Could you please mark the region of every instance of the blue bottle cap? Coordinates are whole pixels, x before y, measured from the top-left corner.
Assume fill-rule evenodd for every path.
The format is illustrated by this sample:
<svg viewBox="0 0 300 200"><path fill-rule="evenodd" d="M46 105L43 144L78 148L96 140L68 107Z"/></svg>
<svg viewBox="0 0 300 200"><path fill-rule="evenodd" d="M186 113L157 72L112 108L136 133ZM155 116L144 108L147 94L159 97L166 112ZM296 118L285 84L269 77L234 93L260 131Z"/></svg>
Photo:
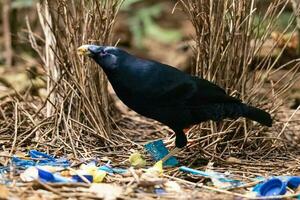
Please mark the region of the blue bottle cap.
<svg viewBox="0 0 300 200"><path fill-rule="evenodd" d="M286 183L277 178L272 178L262 183L258 191L259 196L271 196L284 195L286 192Z"/></svg>
<svg viewBox="0 0 300 200"><path fill-rule="evenodd" d="M298 187L300 184L300 176L294 176L290 177L287 181L288 188L289 187L293 189L296 188L298 188Z"/></svg>

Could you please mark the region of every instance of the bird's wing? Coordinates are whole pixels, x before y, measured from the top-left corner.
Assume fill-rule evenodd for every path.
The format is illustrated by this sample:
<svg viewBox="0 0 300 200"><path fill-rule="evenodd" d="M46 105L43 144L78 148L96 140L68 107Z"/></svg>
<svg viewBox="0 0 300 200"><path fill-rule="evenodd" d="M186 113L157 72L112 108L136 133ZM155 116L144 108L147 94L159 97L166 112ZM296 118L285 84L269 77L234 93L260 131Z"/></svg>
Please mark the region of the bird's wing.
<svg viewBox="0 0 300 200"><path fill-rule="evenodd" d="M192 104L197 104L199 101L204 104L206 103L210 103L229 102L240 102L240 100L236 98L230 96L226 94L226 93L223 89L211 82L207 81L207 80L196 77L192 77L193 82L197 85L197 89L193 94L192 98L190 98Z"/></svg>
<svg viewBox="0 0 300 200"><path fill-rule="evenodd" d="M143 91L149 97L150 97L152 102L158 102L161 104L169 105L176 104L184 104L191 107L203 104L223 102L236 102L241 101L226 94L224 90L218 86L204 79L188 75L175 69L165 68L166 69L161 71L156 75L164 78L157 78L153 77L157 83L148 84L149 87Z"/></svg>

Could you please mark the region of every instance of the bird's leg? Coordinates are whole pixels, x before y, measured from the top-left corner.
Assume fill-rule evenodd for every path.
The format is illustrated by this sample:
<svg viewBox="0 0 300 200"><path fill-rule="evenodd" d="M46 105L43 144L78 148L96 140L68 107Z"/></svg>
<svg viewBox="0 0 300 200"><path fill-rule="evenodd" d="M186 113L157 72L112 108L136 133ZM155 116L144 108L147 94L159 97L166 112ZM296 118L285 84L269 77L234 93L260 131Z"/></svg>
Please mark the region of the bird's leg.
<svg viewBox="0 0 300 200"><path fill-rule="evenodd" d="M179 131L175 131L176 136L175 141L175 145L176 147L172 150L164 157L162 159L163 163L164 162L170 158L171 157L178 153L182 148L183 150L183 147L185 147L187 143L187 139L185 133L181 130L177 130Z"/></svg>

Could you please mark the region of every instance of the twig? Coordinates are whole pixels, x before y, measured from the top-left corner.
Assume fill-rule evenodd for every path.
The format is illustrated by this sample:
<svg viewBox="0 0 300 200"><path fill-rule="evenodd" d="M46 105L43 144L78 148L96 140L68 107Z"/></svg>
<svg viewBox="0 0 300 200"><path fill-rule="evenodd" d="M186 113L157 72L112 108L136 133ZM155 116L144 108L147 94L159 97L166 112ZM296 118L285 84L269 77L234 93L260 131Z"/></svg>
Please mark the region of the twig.
<svg viewBox="0 0 300 200"><path fill-rule="evenodd" d="M10 156L12 156L15 151L16 147L17 138L18 130L18 102L15 103L15 108L14 113L15 117L14 121L15 119L14 123L15 121L14 130L14 137L11 149L9 155ZM5 164L5 166L6 166L9 160L7 160Z"/></svg>
<svg viewBox="0 0 300 200"><path fill-rule="evenodd" d="M300 106L297 107L297 108L292 114L286 122L283 127L279 134L278 133L277 139L280 138L280 137L287 127L289 123L298 111L300 108ZM275 142L277 141L276 139Z"/></svg>

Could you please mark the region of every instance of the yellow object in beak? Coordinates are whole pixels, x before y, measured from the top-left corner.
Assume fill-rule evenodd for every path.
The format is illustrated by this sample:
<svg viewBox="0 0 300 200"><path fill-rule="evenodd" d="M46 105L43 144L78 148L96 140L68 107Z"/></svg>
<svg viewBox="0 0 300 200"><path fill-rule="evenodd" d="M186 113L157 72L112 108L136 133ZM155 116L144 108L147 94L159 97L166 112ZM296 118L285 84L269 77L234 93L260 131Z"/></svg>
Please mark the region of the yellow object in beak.
<svg viewBox="0 0 300 200"><path fill-rule="evenodd" d="M88 56L92 54L91 53L89 49L88 50L89 45L84 45L80 46L77 50L77 53L80 55Z"/></svg>

